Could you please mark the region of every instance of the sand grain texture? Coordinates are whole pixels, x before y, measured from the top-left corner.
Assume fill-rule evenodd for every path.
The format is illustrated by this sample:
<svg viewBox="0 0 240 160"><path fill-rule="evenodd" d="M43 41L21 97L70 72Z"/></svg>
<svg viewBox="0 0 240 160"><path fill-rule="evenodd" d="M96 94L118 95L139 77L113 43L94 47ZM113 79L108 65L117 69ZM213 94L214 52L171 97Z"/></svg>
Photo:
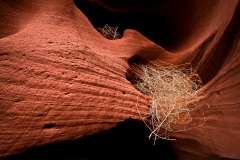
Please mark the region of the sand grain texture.
<svg viewBox="0 0 240 160"><path fill-rule="evenodd" d="M170 63L178 64L191 62L205 83L202 102L210 104L210 108L205 111L207 122L203 127L172 135L180 140L172 143L180 159L192 159L196 157L210 159L211 155L218 155L219 158L240 159L240 117L240 59L239 55L240 51L239 33L240 5L239 0L221 0L204 3L199 0L184 7L193 6L193 10L188 11L193 14L189 19L181 20L170 12L168 17L173 19L165 26L173 26L167 33L172 37L172 42L161 46L151 41L136 30L126 29L121 39L112 41L106 39L97 32L86 17L74 4L72 0L52 0L48 1L38 0L23 0L19 1L11 0L0 0L0 109L0 158L22 152L33 146L38 146L55 142L70 141L89 135L113 128L118 123L130 118L141 120L135 107L137 95L140 94L127 79L126 75L129 70L129 64L160 60ZM148 96L140 95L139 100L139 108L142 113L148 113ZM160 4L158 9L155 5L151 11L158 15L162 16L166 13L158 13L160 6L174 6L174 0L168 3ZM110 5L106 2L98 1L98 3L114 12L123 9ZM131 5L126 9L136 13L141 12L141 7L133 9ZM185 16L179 14L180 19Z"/></svg>

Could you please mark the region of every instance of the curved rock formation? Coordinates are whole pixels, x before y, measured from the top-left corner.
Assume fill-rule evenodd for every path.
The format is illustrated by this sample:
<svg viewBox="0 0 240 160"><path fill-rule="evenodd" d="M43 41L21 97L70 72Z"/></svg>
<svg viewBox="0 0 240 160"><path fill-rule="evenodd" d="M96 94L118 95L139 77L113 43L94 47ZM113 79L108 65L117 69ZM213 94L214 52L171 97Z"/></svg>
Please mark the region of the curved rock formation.
<svg viewBox="0 0 240 160"><path fill-rule="evenodd" d="M112 11L117 13L124 18L128 15L133 15L124 23L141 32L129 29L125 30L122 39L111 41L101 36L82 12L77 8L72 0L52 0L46 1L38 0L0 0L0 69L0 158L24 151L33 146L38 146L55 142L70 141L114 127L118 123L130 118L137 120L141 120L136 109L136 101L138 96L140 112L144 114L148 113L149 98L139 93L126 78L130 69L129 64L161 60L169 63L178 64L190 62L200 75L205 84L202 102L209 104L210 108L205 110L206 125L185 132L173 133L177 141L171 142L179 158L186 159L211 159L213 155L221 158L240 159L240 141L239 126L240 102L239 98L240 92L240 66L239 51L240 47L239 36L240 2L236 0L191 1L187 0L179 2L174 0L168 1L153 1L147 5L149 9L142 8L147 4L133 5L135 1L121 1L117 6L106 0L93 1ZM140 21L136 19L136 28L130 23L134 17L144 15L141 19L146 25L140 25ZM159 22L163 26L157 30L149 30Z"/></svg>

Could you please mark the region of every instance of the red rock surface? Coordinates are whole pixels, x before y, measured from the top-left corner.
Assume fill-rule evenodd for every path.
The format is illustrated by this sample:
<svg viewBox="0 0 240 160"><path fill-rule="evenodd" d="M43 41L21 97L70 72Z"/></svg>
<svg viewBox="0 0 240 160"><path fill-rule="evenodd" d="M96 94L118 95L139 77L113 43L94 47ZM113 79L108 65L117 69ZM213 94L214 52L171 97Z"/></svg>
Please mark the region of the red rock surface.
<svg viewBox="0 0 240 160"><path fill-rule="evenodd" d="M118 123L130 118L141 120L135 106L138 92L126 78L126 74L129 69L129 63L141 63L146 60L154 61L160 60L176 64L191 62L205 83L202 102L210 104L210 108L205 111L207 121L205 125L200 128L174 134L178 141L171 142L179 159L211 159L213 154L220 158L240 159L240 116L240 63L239 54L240 50L239 33L240 5L238 0L188 1L180 5L175 1L162 1L156 5L150 5L151 10L144 10L141 5L135 7L124 2L119 7L107 1L96 1L101 5L115 12L126 11L138 14L146 13L150 15L154 13L159 18L166 16L169 20L165 24L169 29L165 36L170 35L172 42L161 46L154 43L137 31L126 29L122 39L111 41L104 38L97 32L83 13L76 8L72 0L27 0L18 1L12 0L0 0L0 88L0 158L24 151L31 147L63 141L71 141L89 135L113 128ZM147 113L149 104L147 96L139 95L139 107L142 113ZM163 31L159 30L159 37ZM186 9L186 13L180 12Z"/></svg>

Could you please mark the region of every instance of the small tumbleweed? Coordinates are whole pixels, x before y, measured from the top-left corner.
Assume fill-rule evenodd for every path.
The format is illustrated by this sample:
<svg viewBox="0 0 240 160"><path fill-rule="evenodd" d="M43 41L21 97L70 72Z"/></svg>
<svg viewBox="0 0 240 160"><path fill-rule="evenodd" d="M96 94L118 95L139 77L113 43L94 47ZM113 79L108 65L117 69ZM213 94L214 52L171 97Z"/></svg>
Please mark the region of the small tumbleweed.
<svg viewBox="0 0 240 160"><path fill-rule="evenodd" d="M97 27L96 30L100 33L106 38L111 40L120 39L122 37L118 31L117 32L118 26L112 27L110 27L110 26L106 24L102 27Z"/></svg>
<svg viewBox="0 0 240 160"><path fill-rule="evenodd" d="M169 65L165 63L161 62L164 65L159 64L143 65L135 65L131 67L136 73L137 71L139 76L138 78L142 81L137 81L135 85L136 89L152 98L148 116L141 116L140 112L138 111L142 119L151 131L149 138L153 137L155 142L157 138L171 140L170 133L173 132L185 131L189 129L202 126L205 122L205 117L203 113L203 106L200 102L201 96L203 92L201 88L203 84L200 78L196 72L192 68L190 64L178 65ZM192 124L193 118L193 111L199 118L199 114L202 119L196 123ZM147 125L146 119L150 119L150 126ZM138 99L137 102L138 105Z"/></svg>

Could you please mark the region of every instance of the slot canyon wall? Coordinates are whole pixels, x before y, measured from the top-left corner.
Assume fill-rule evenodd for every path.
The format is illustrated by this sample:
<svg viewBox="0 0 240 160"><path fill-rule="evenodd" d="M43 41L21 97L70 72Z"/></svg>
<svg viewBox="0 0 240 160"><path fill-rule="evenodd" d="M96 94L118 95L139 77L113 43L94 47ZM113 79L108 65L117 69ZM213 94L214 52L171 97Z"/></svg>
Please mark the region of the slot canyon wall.
<svg viewBox="0 0 240 160"><path fill-rule="evenodd" d="M12 155L22 153L31 148L59 142L69 142L110 130L125 120L142 121L136 109L136 102L138 97L138 107L142 114L147 114L150 98L137 91L131 83L129 72L131 63L138 64L161 61L173 64L191 63L203 81L205 85L202 89L204 94L200 101L210 105L204 111L206 123L201 127L182 132L171 134L178 140L168 142L176 155L175 159L240 159L240 44L239 38L240 22L240 2L236 0L188 0L179 1L175 0L144 1L140 2L133 0L128 1L94 0L86 2L86 7L82 0L48 0L0 0L0 154L0 158L6 158ZM113 25L119 25L123 35L122 39L110 40L103 37L94 27L101 24L101 20L108 22Z"/></svg>

